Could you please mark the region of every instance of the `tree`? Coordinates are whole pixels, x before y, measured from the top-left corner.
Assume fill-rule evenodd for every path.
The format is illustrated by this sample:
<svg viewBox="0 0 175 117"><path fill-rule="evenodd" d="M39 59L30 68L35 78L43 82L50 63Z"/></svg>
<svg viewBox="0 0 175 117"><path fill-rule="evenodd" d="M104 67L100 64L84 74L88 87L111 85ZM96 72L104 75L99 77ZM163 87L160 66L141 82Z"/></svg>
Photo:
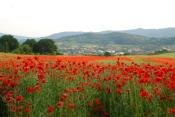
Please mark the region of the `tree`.
<svg viewBox="0 0 175 117"><path fill-rule="evenodd" d="M29 45L32 49L33 47L36 43L37 43L35 39L28 39L22 44L25 45Z"/></svg>
<svg viewBox="0 0 175 117"><path fill-rule="evenodd" d="M105 51L104 56L111 56L111 53L110 52L106 52Z"/></svg>
<svg viewBox="0 0 175 117"><path fill-rule="evenodd" d="M11 35L2 35L4 36L0 37L0 51L3 52L10 52L16 49L17 47L18 49L19 44L18 40Z"/></svg>
<svg viewBox="0 0 175 117"><path fill-rule="evenodd" d="M57 47L54 42L53 40L49 39L42 39L39 41L35 44L34 44L33 48L33 52L42 54L55 53L53 52L57 51Z"/></svg>
<svg viewBox="0 0 175 117"><path fill-rule="evenodd" d="M32 49L29 45L25 44L24 44L20 46L12 52L15 52L13 53L24 54L31 54L32 53Z"/></svg>

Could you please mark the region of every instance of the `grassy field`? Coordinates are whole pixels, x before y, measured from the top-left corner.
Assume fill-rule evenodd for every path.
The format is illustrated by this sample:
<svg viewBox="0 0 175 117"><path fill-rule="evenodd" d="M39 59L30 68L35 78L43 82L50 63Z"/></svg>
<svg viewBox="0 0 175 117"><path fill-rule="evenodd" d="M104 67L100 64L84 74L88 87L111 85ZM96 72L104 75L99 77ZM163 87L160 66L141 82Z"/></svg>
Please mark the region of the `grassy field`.
<svg viewBox="0 0 175 117"><path fill-rule="evenodd" d="M130 58L134 61L134 62L138 64L144 63L157 64L155 62L150 60L151 61L146 60L145 62L145 58L168 58L172 59L170 58L174 59L175 57L175 52L171 53L167 53L155 55L132 55L126 56ZM107 63L112 64L113 64L117 61L113 60L99 60L100 64L101 63L109 64ZM125 61L126 64L127 62L127 64L131 62L127 61Z"/></svg>
<svg viewBox="0 0 175 117"><path fill-rule="evenodd" d="M156 57L164 57L171 58L175 58L175 52L171 53L167 53L156 55Z"/></svg>
<svg viewBox="0 0 175 117"><path fill-rule="evenodd" d="M42 56L22 55L0 54L0 81L1 111L0 116L21 117L171 117L175 116L175 67L173 62L174 58L163 57L166 55L146 56L131 56L109 57L87 56ZM168 64L164 63L166 59L170 62ZM158 64L149 64L154 62Z"/></svg>

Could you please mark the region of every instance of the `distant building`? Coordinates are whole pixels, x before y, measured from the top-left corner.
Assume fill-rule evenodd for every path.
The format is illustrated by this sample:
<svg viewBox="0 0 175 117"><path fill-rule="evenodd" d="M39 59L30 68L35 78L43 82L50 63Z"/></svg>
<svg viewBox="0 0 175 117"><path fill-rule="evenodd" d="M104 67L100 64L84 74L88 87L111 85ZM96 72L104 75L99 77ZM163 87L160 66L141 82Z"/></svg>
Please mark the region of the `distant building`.
<svg viewBox="0 0 175 117"><path fill-rule="evenodd" d="M126 53L122 52L117 52L113 55L124 55Z"/></svg>

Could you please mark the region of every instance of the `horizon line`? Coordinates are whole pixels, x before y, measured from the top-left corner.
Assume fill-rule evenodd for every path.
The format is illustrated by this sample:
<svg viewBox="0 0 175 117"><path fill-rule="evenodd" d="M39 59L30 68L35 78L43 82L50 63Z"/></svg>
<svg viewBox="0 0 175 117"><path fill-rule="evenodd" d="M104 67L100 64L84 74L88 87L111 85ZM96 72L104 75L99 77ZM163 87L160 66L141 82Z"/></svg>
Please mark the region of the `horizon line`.
<svg viewBox="0 0 175 117"><path fill-rule="evenodd" d="M131 28L119 30L112 30L108 29L108 30L94 31L84 31L80 30L74 31L62 31L58 32L60 31L52 33L51 33L47 35L43 36L29 36L21 34L14 34L10 33L0 32L0 34L7 35L19 36L29 38L38 38L47 37L51 35L59 33L72 32L80 32L84 33L82 32L87 33L85 32L89 33L93 32L92 33L107 32L106 31L116 32L120 32L130 30L135 30L139 29L144 30L152 30L167 29L173 29L174 28L175 30L175 27L165 27L163 28Z"/></svg>

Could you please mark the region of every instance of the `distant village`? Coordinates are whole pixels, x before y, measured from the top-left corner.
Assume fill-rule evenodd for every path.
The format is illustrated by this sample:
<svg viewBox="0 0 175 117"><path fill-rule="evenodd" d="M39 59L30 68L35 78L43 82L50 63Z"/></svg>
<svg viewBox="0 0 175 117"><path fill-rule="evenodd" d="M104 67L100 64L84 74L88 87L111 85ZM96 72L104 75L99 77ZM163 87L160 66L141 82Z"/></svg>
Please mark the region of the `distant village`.
<svg viewBox="0 0 175 117"><path fill-rule="evenodd" d="M148 50L150 51L143 50L137 47L128 49L126 48L124 48L122 52L121 50L114 48L95 48L79 47L72 47L66 48L66 47L64 48L60 48L61 52L65 55L78 55L76 54L81 55L104 55L105 52L110 53L112 55L121 55L136 54L153 54L157 52L158 51L169 51L171 50L165 47L160 48L156 50Z"/></svg>

